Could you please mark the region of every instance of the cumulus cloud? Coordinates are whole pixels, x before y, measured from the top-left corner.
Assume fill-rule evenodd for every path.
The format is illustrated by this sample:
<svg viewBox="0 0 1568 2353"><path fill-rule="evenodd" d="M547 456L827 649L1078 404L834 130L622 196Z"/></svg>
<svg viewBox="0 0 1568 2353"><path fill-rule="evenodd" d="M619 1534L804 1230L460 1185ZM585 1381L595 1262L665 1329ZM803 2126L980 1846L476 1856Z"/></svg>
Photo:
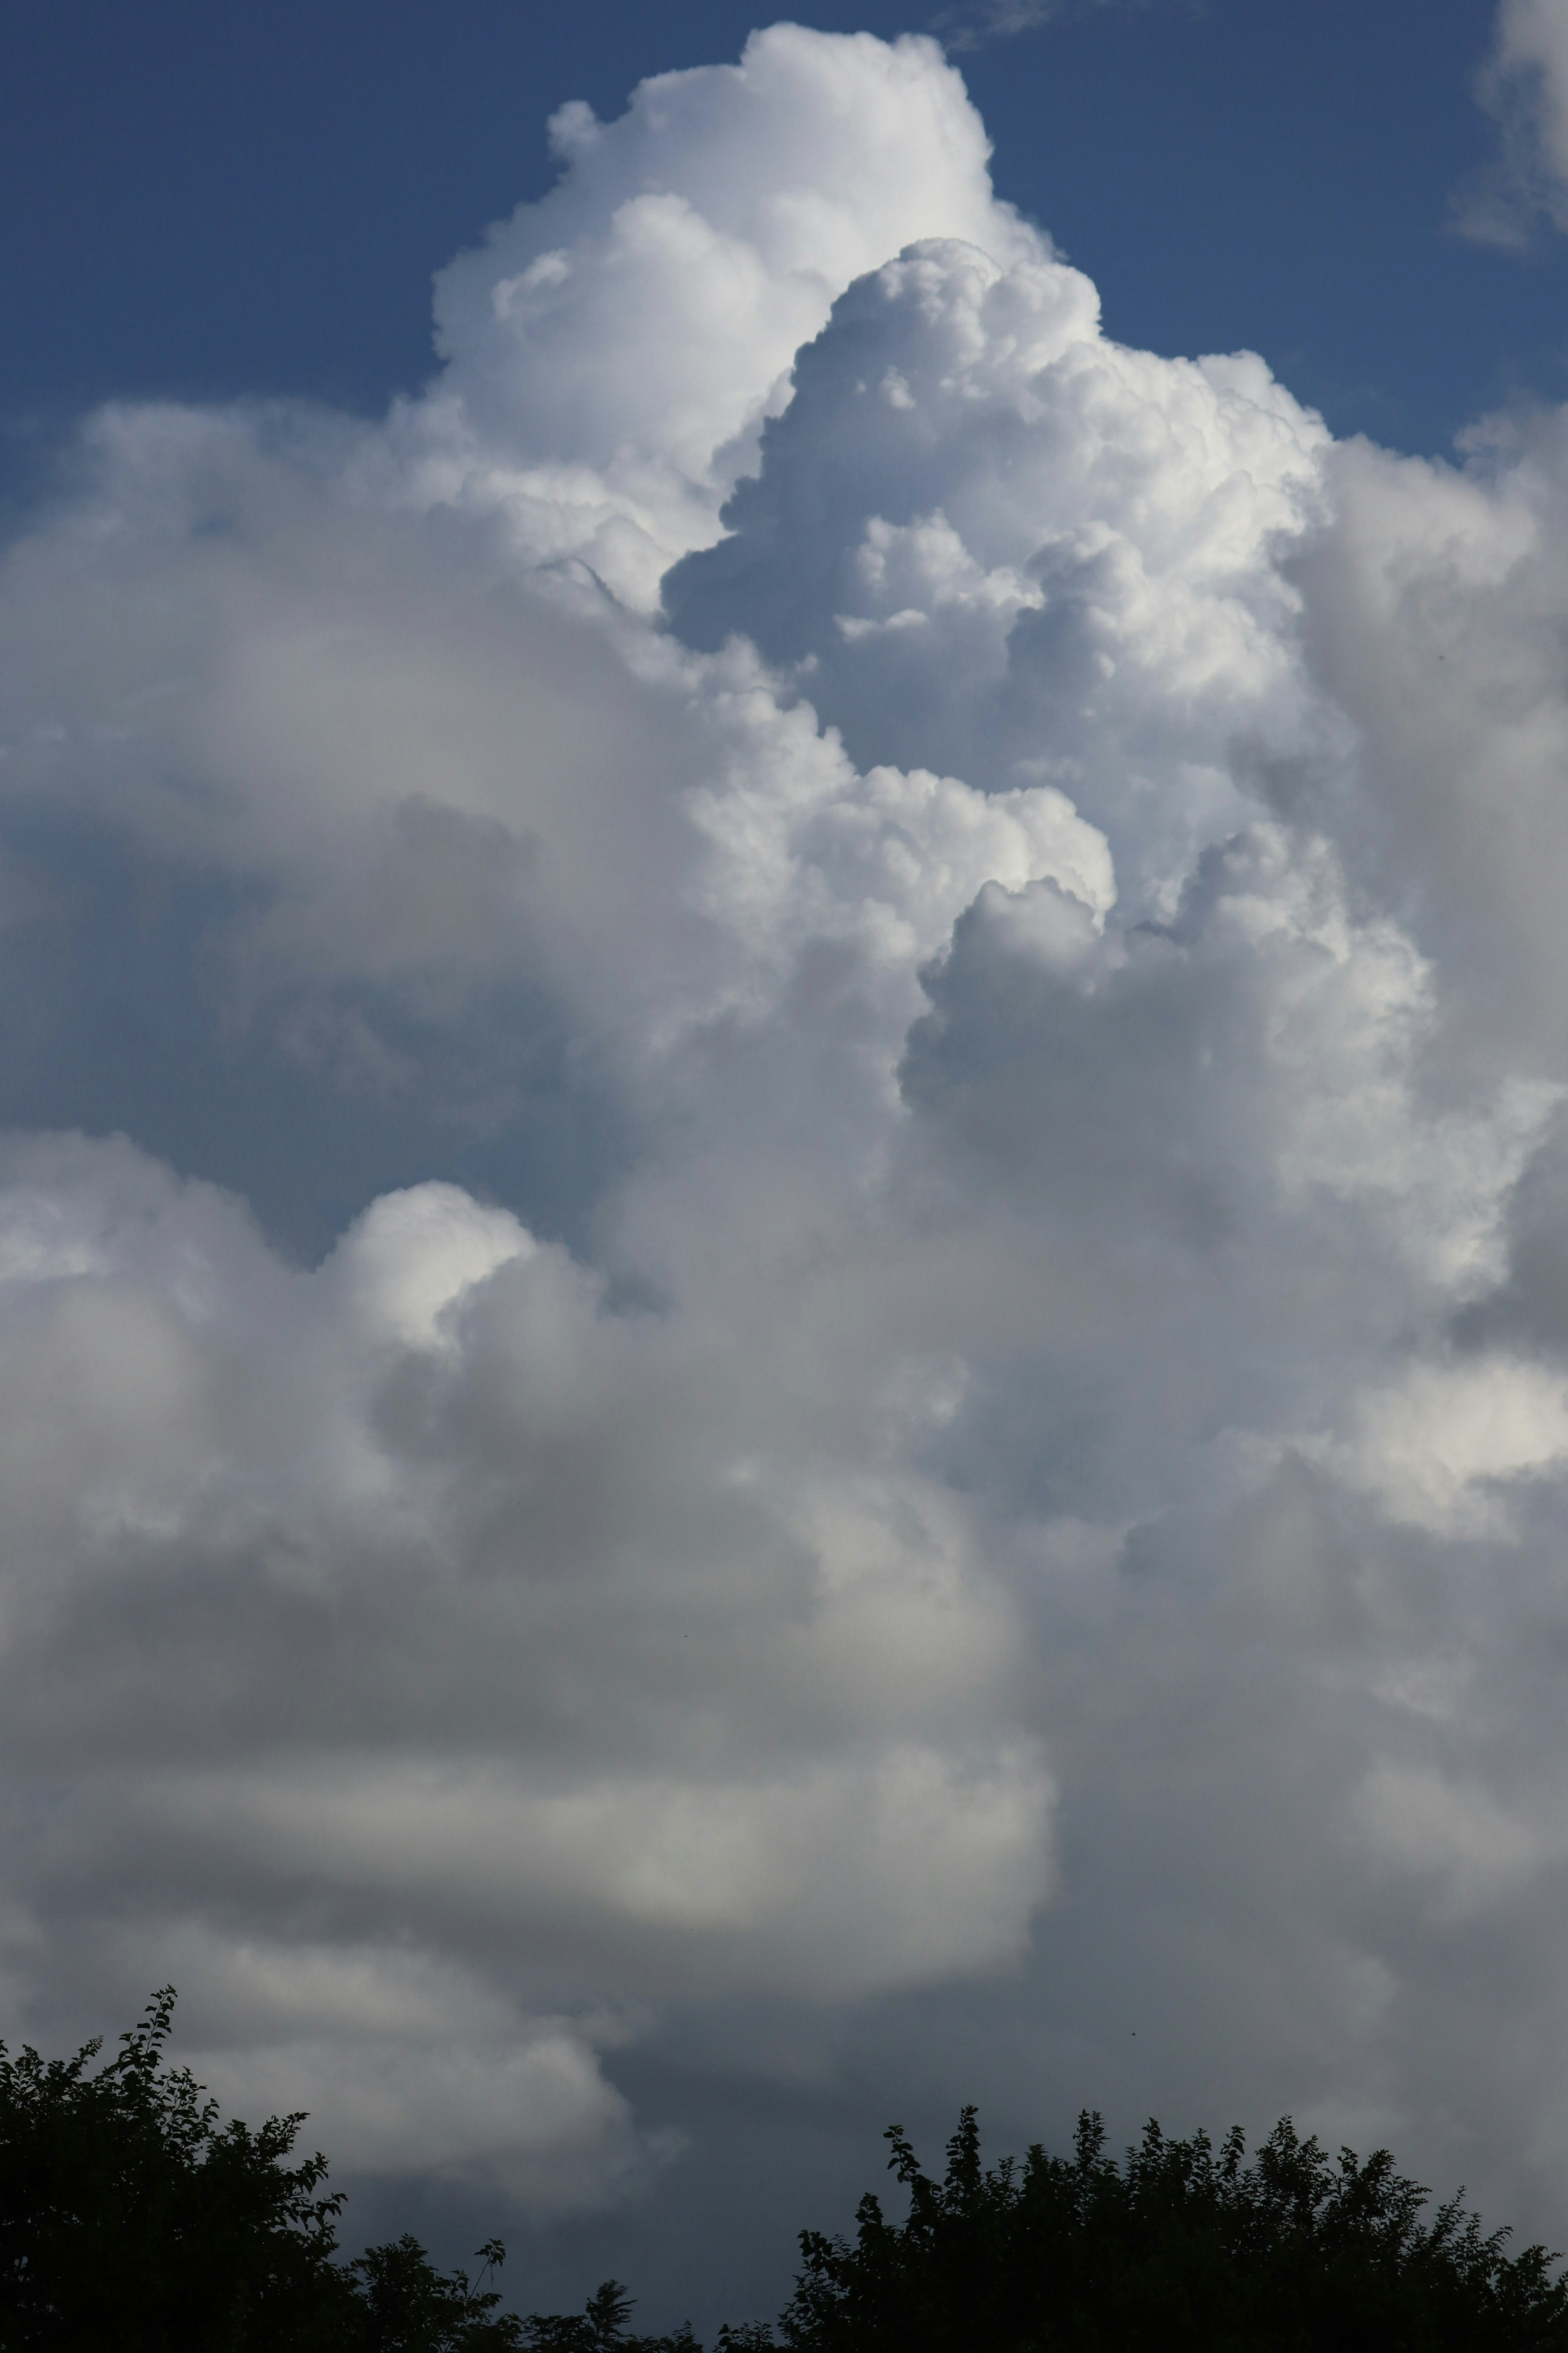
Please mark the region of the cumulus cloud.
<svg viewBox="0 0 1568 2353"><path fill-rule="evenodd" d="M398 459L428 494L501 508L521 546L537 556L578 555L631 602L650 604L671 556L717 537L717 506L748 464L763 416L784 404L794 353L821 327L835 294L921 236L958 235L1007 258L1048 248L1048 241L994 196L985 167L990 147L959 77L926 37L823 37L786 23L752 35L738 64L665 74L642 84L619 121L601 124L580 100L561 108L550 127L563 177L543 202L525 205L437 278L437 343L448 364L438 396L403 414Z"/></svg>
<svg viewBox="0 0 1568 2353"><path fill-rule="evenodd" d="M616 2071L676 2033L714 2075L742 2018L753 2072L850 2016L880 2109L898 2114L935 2004L972 2073L941 2095L1065 2101L1308 2117L1531 2206L1562 2149L1561 1966L1560 1525L1568 1461L1561 818L1563 434L1552 418L1447 467L1342 446L1248 354L1168 361L1108 342L1089 283L990 195L984 130L936 47L779 26L727 66L646 83L617 122L557 116L562 182L441 276L441 373L378 427L285 410L110 409L0 567L0 1442L5 1466L0 1691L10 1844L0 1931L9 2031L90 2024L173 1976L205 2077L243 2109L303 2105L348 2165L488 2181L541 2211L632 2189L678 2150ZM1133 2082L1127 2012L1162 2022Z"/></svg>
<svg viewBox="0 0 1568 2353"><path fill-rule="evenodd" d="M736 489L725 540L676 565L665 582L665 604L686 641L713 648L739 630L780 666L858 760L952 766L988 792L1047 781L1108 835L1125 902L1168 902L1198 851L1240 821L1232 746L1247 731L1279 757L1300 748L1309 726L1290 645L1295 593L1269 557L1276 540L1300 536L1320 499L1324 430L1249 356L1176 364L1114 346L1100 332L1096 290L1078 271L1032 255L1005 269L971 244L925 241L860 281L837 305L831 328L798 358L792 406L764 433L760 473Z"/></svg>

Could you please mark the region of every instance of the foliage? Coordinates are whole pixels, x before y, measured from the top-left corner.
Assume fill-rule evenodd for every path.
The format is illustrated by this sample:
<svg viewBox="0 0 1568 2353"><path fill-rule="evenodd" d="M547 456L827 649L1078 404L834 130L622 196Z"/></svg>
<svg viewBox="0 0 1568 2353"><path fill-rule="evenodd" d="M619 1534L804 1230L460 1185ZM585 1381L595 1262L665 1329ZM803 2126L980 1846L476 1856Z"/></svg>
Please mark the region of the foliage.
<svg viewBox="0 0 1568 2353"><path fill-rule="evenodd" d="M0 2341L8 2352L223 2353L501 2353L524 2342L516 2317L494 2318L500 2295L472 2287L462 2272L440 2275L411 2237L369 2251L346 2267L334 2261L341 2196L321 2194L328 2166L320 2154L289 2163L301 2116L272 2117L254 2131L242 2122L224 2124L188 2071L163 2065L175 1996L163 1988L109 2063L91 2071L102 2043L91 2041L68 2061L45 2061L28 2046L16 2058L0 2043ZM499 2242L480 2251L488 2269L504 2259Z"/></svg>
<svg viewBox="0 0 1568 2353"><path fill-rule="evenodd" d="M405 2233L398 2240L370 2248L347 2266L356 2292L339 2343L354 2353L510 2353L527 2342L514 2314L499 2315L500 2292L481 2287L485 2274L504 2263L505 2250L498 2239L479 2250L482 2263L479 2284L471 2285L464 2271L437 2274L416 2240Z"/></svg>
<svg viewBox="0 0 1568 2353"><path fill-rule="evenodd" d="M941 2182L925 2176L903 2131L892 2127L890 2166L910 2199L906 2221L889 2224L875 2196L861 2200L856 2242L803 2233L803 2270L781 2326L792 2353L1500 2353L1568 2347L1568 2289L1552 2279L1550 2256L1537 2246L1509 2259L1503 2231L1487 2236L1457 2198L1423 2221L1424 2189L1396 2173L1386 2151L1362 2161L1347 2149L1335 2160L1283 2120L1247 2164L1242 2133L1233 2129L1216 2152L1206 2135L1169 2140L1152 2122L1121 2167L1108 2157L1100 2117L1081 2116L1071 2158L1055 2158L1035 2145L1023 2164L982 2168L974 2109L963 2110Z"/></svg>
<svg viewBox="0 0 1568 2353"><path fill-rule="evenodd" d="M339 2200L318 2194L327 2166L321 2155L287 2164L300 2118L271 2119L254 2133L238 2121L223 2126L187 2070L164 2070L160 2063L174 1998L165 1988L107 2065L89 2074L101 2042L89 2042L70 2060L44 2062L29 2046L16 2059L0 2044L0 2337L8 2348L114 2345L122 2353L151 2353L200 2344L218 2353L258 2345L309 2348L333 2341L320 2327L338 2286L331 2262Z"/></svg>
<svg viewBox="0 0 1568 2353"><path fill-rule="evenodd" d="M628 2337L625 2332L633 2302L621 2284L612 2279L605 2281L588 2300L582 2316L531 2315L527 2322L525 2341L532 2353L702 2353L688 2325L672 2336L655 2337Z"/></svg>
<svg viewBox="0 0 1568 2353"><path fill-rule="evenodd" d="M974 2109L964 2109L940 2182L926 2176L900 2127L887 2135L909 2213L893 2223L872 2195L860 2202L855 2242L805 2232L795 2292L778 2326L724 2327L714 2353L1568 2353L1568 2291L1539 2246L1514 2256L1454 2199L1426 2219L1425 2190L1397 2173L1389 2154L1330 2156L1282 2121L1248 2162L1242 2135L1169 2140L1153 2123L1120 2164L1109 2157L1100 2117L1080 2117L1072 2155L983 2166ZM505 2260L499 2240L479 2249L480 2274L438 2273L411 2235L339 2262L335 2232L342 2198L324 2193L325 2158L292 2158L301 2116L224 2124L188 2071L163 2064L174 1996L165 1988L102 2067L95 2041L64 2062L0 2049L0 2344L13 2353L702 2353L689 2327L658 2338L628 2334L633 2302L618 2281L605 2281L577 2315L506 2314L488 2278Z"/></svg>

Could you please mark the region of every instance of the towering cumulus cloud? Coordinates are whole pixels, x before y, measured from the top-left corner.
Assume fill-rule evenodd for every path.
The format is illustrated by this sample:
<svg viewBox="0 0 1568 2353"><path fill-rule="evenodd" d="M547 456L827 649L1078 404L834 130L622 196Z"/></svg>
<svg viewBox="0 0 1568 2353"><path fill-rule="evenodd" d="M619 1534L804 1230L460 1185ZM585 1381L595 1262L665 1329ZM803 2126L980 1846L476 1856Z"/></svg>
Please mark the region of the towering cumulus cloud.
<svg viewBox="0 0 1568 2353"><path fill-rule="evenodd" d="M721 501L753 462L762 421L788 402L791 363L847 286L920 237L962 237L1007 262L1047 251L1049 243L992 196L987 141L960 82L926 41L881 42L867 35L827 40L787 24L753 37L739 67L661 76L641 86L620 121L602 125L579 100L552 118L551 138L566 169L554 193L491 229L480 250L458 258L437 280L437 343L448 369L442 387L403 421L438 495L502 504L521 547L539 555L573 549L591 559L622 596L649 606L671 555L717 538Z"/></svg>
<svg viewBox="0 0 1568 2353"><path fill-rule="evenodd" d="M481 2177L540 2205L592 2201L670 2157L612 2054L678 2033L717 2077L745 2018L749 2070L822 2068L847 2004L884 2115L942 2018L970 2090L1034 2130L1051 2099L1258 2117L1281 2106L1535 2211L1566 2143L1563 1513L1568 1504L1568 1035L1563 1027L1563 427L1479 437L1464 470L1335 445L1254 357L1165 360L1105 340L1092 287L989 192L984 131L936 47L774 27L732 65L646 83L616 122L558 114L561 181L439 278L440 374L378 427L286 409L106 411L0 572L0 1630L7 1841L0 1957L11 2028L85 2026L172 1977L206 2080L241 2105L298 2106L348 2166Z"/></svg>

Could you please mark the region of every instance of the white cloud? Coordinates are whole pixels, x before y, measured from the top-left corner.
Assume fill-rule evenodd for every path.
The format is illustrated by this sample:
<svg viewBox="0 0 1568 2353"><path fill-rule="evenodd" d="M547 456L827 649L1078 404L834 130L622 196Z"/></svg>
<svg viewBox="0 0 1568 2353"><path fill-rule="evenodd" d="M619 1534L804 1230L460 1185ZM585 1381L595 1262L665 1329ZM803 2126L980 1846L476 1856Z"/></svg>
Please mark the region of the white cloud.
<svg viewBox="0 0 1568 2353"><path fill-rule="evenodd" d="M1233 774L1237 739L1249 733L1278 754L1296 751L1308 726L1291 637L1296 596L1271 557L1276 543L1300 535L1320 501L1325 432L1249 355L1193 364L1124 351L1100 335L1095 290L1077 271L1032 255L1005 270L969 245L925 242L858 283L797 365L795 399L764 438L761 475L736 492L730 538L679 565L665 583L665 602L682 635L706 646L742 629L792 678L863 764L889 759L952 770L988 790L1048 780L1110 834L1124 898L1168 897L1197 850L1244 819Z"/></svg>
<svg viewBox="0 0 1568 2353"><path fill-rule="evenodd" d="M184 2027L192 2067L232 2114L309 2114L308 2139L329 2149L337 2165L361 2176L405 2171L412 2149L437 2178L496 2181L538 2211L591 2204L632 2187L646 2171L679 2153L672 2136L637 2132L626 2104L602 2074L599 2051L625 2039L626 2022L610 2018L521 2018L463 1971L385 1946L248 1943L178 1925L153 1944L132 1936L124 1958L169 1974L184 1987ZM200 2044L205 2012L226 2028L228 2040L207 2051Z"/></svg>
<svg viewBox="0 0 1568 2353"><path fill-rule="evenodd" d="M1356 1441L1342 1464L1345 1475L1375 1490L1391 1515L1443 1535L1474 1537L1508 1535L1509 1522L1499 1487L1525 1476L1550 1474L1568 1457L1568 1380L1546 1367L1506 1358L1488 1358L1444 1368L1424 1364L1401 1385L1363 1400Z"/></svg>
<svg viewBox="0 0 1568 2353"><path fill-rule="evenodd" d="M960 54L1038 29L1066 18L1089 14L1102 6L1142 7L1150 5L1150 0L970 0L970 5L948 8L935 20L949 49Z"/></svg>
<svg viewBox="0 0 1568 2353"><path fill-rule="evenodd" d="M1499 127L1501 151L1495 164L1459 195L1456 214L1460 231L1479 242L1517 247L1526 242L1539 215L1559 230L1568 226L1568 13L1561 0L1500 0L1491 48L1479 79L1478 96Z"/></svg>
<svg viewBox="0 0 1568 2353"><path fill-rule="evenodd" d="M731 66L646 84L618 123L561 116L562 185L442 276L446 372L381 427L275 411L117 408L89 427L74 481L0 566L0 1694L13 1856L0 1905L8 2021L87 2029L174 1974L209 2080L242 2106L307 2105L349 2163L487 2179L542 2208L634 2186L671 2146L616 2086L616 2051L680 2032L714 2079L742 2032L751 2066L847 2015L886 2112L937 2043L1026 2132L1054 2099L1380 2122L1446 2179L1454 2114L1474 2118L1465 2172L1530 2207L1568 2084L1519 2051L1521 2002L1542 2050L1567 1990L1550 1820L1566 1777L1556 1684L1568 1337L1561 816L1563 436L1556 420L1449 469L1342 447L1249 355L1171 362L1108 342L1092 287L990 196L983 130L937 50L774 27ZM1132 2082L1129 2007L1163 2021Z"/></svg>
<svg viewBox="0 0 1568 2353"><path fill-rule="evenodd" d="M437 278L437 344L448 364L438 395L401 419L424 493L501 509L524 548L543 556L583 555L622 595L647 605L671 557L718 536L717 508L750 458L763 414L784 404L795 352L823 326L831 301L854 280L922 235L960 236L1004 260L1044 249L1046 241L991 194L984 132L958 78L929 38L826 35L785 23L752 36L738 64L661 75L640 86L624 117L601 124L580 101L560 109L551 129L564 175L548 198L521 208Z"/></svg>
<svg viewBox="0 0 1568 2353"><path fill-rule="evenodd" d="M1010 1962L1049 1881L1051 1782L1009 1703L1012 1605L984 1572L968 1514L881 1443L812 1427L831 1404L725 1322L723 1293L658 1313L610 1310L601 1280L449 1186L382 1198L314 1273L294 1272L268 1253L237 1204L175 1182L125 1145L68 1141L16 1147L0 1225L17 1237L0 1313L11 1557L7 1614L12 1736L47 1773L74 1752L72 1807L25 1835L37 1901L138 1919L140 1960L161 1919L205 1926L181 1977L220 2028L231 1941L271 1940L275 1974L289 1965L282 1924L299 1903L349 1943L368 1933L431 1957L427 2005L417 2032L391 2019L331 2035L232 2055L210 2078L247 2103L310 2104L350 2164L485 2165L518 2190L543 2134L540 2196L586 2194L631 2162L625 2115L570 2022L535 2030L540 2006L710 1987L842 1996ZM491 1988L483 2055L435 1963L456 1944ZM482 2066L494 2079L477 2105L463 2088ZM906 1396L893 1419L916 1425L929 1408Z"/></svg>

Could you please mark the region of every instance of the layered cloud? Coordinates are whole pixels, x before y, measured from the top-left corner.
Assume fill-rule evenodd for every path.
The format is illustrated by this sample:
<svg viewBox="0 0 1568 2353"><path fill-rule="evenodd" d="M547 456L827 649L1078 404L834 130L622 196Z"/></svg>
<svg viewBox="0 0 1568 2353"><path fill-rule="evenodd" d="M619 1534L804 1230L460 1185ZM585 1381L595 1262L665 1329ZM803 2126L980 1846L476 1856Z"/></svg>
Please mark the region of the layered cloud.
<svg viewBox="0 0 1568 2353"><path fill-rule="evenodd" d="M983 129L937 49L774 27L732 65L644 84L618 122L556 117L563 178L438 281L442 373L376 428L284 409L104 413L0 570L1 1436L5 1468L0 1675L11 1855L0 1923L9 2031L88 2026L173 1976L205 2077L242 2107L300 2105L347 2165L485 2179L544 2209L645 2180L679 2142L619 2088L619 2053L725 2025L859 2020L883 2112L903 2112L910 2004L946 2003L982 2091L1142 2106L1297 2112L1529 2202L1562 2150L1563 1740L1555 1687L1568 1409L1560 811L1564 443L1555 420L1450 468L1338 446L1252 356L1169 361L1107 342L1091 286L990 194ZM1128 2012L1161 2029L1134 2084Z"/></svg>

